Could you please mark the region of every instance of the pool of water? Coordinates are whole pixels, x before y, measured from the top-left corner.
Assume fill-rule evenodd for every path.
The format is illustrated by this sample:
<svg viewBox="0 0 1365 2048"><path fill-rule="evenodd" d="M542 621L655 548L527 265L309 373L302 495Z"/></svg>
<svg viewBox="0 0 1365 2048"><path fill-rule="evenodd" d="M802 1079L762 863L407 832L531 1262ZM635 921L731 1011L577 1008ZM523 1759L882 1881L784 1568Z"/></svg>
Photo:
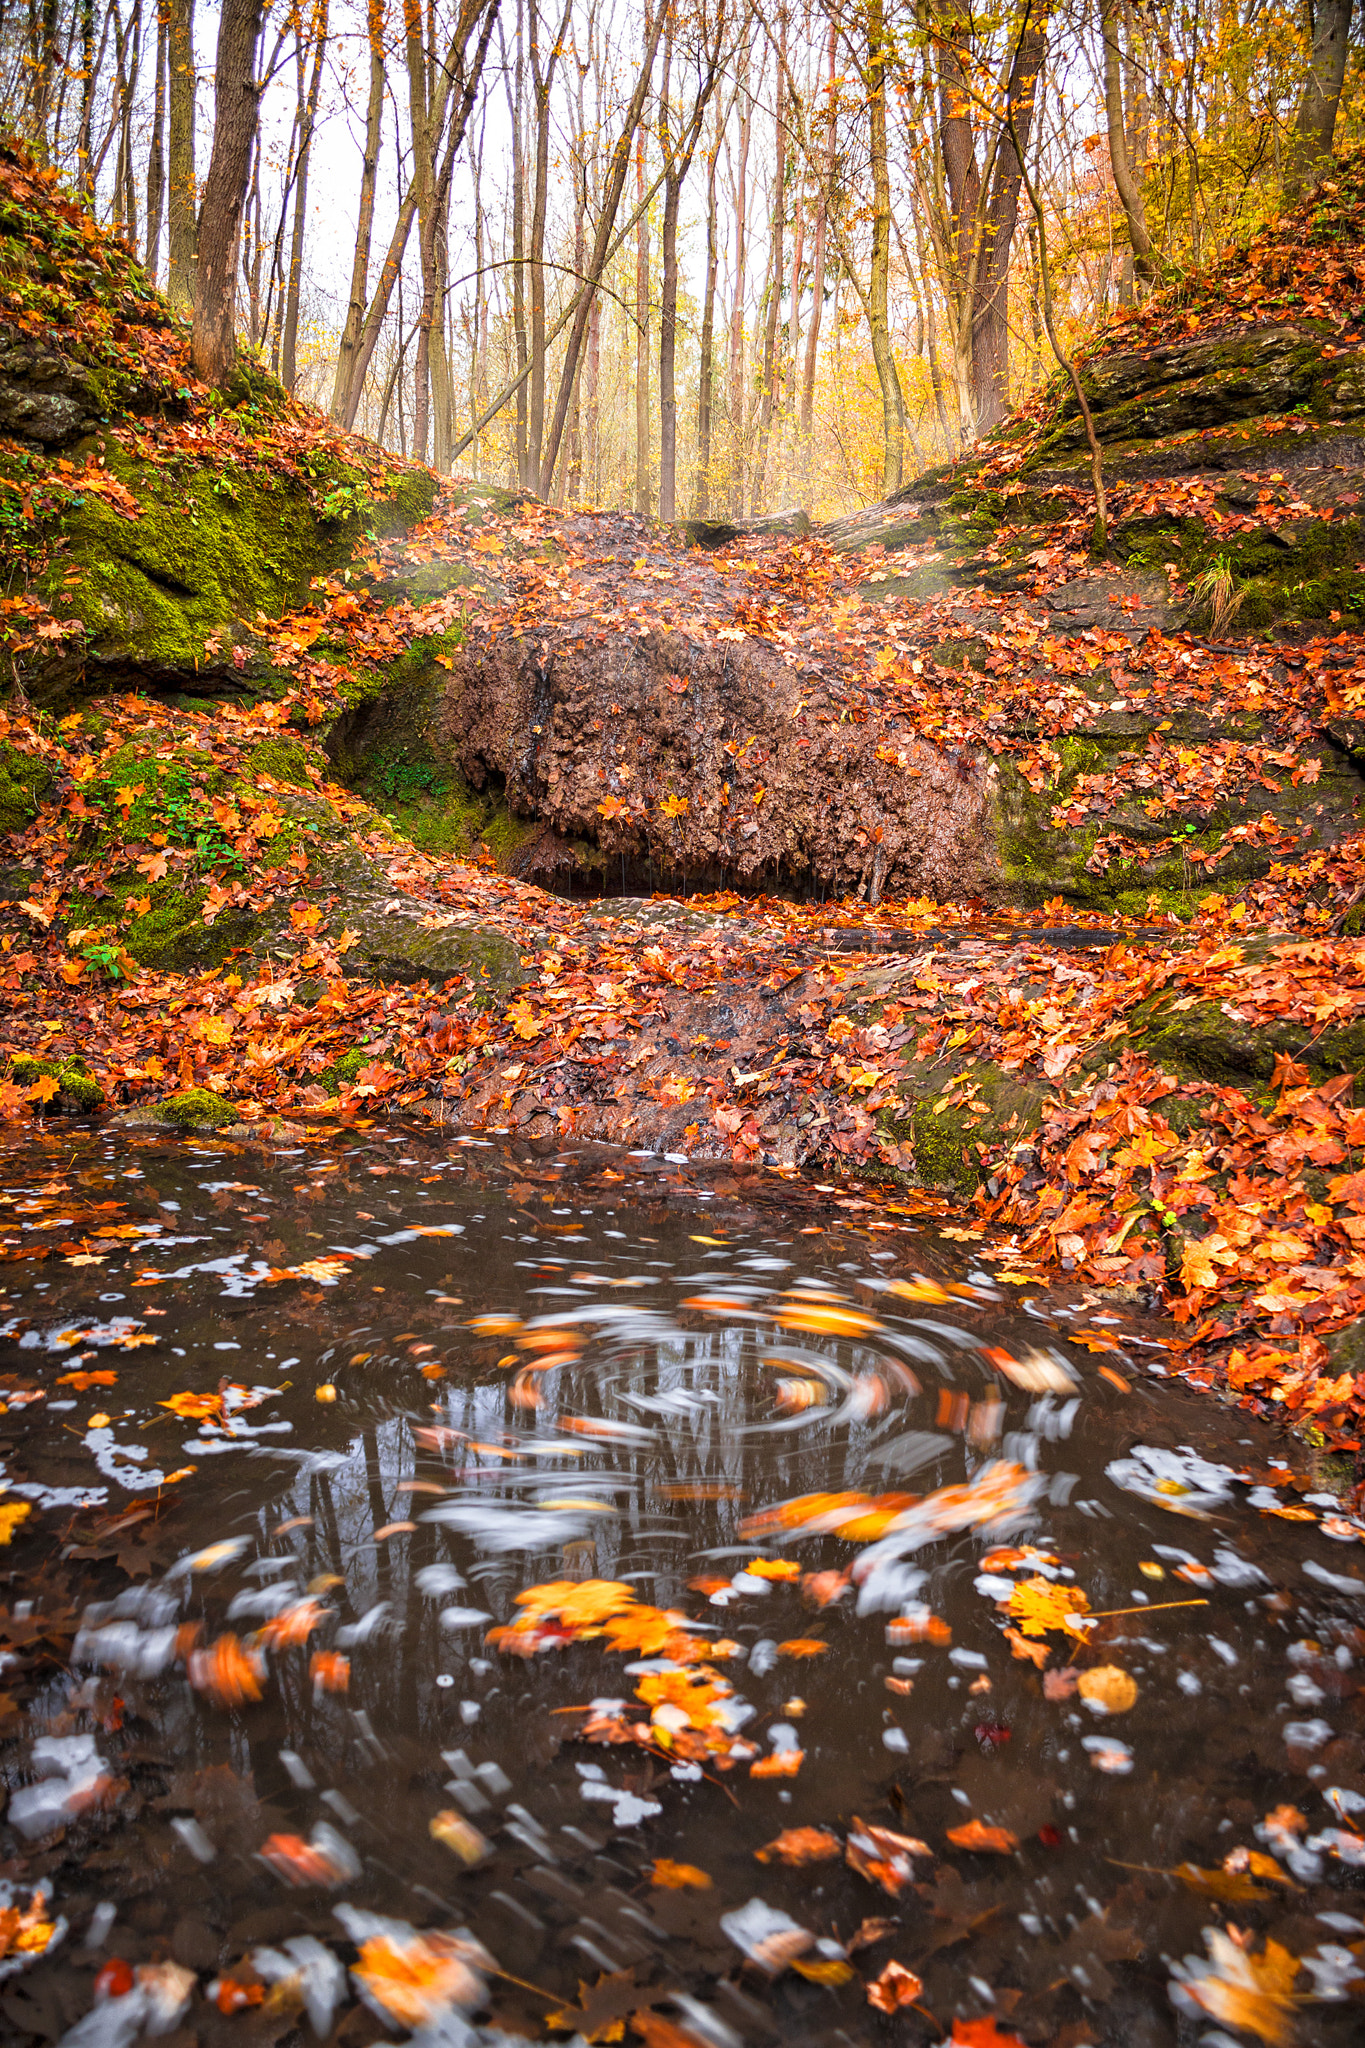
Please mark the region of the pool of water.
<svg viewBox="0 0 1365 2048"><path fill-rule="evenodd" d="M1359 2041L1365 1988L1365 1534L1296 1446L1178 1383L1170 1330L1099 1299L1039 1292L958 1223L852 1189L611 1153L553 1154L383 1130L292 1153L84 1131L13 1147L0 1174L0 1441L6 1476L0 1654L7 1809L0 1823L0 2030L6 2040L117 2048L149 2034L191 2042L621 2040L662 2047L926 2041L1128 2044Z"/></svg>

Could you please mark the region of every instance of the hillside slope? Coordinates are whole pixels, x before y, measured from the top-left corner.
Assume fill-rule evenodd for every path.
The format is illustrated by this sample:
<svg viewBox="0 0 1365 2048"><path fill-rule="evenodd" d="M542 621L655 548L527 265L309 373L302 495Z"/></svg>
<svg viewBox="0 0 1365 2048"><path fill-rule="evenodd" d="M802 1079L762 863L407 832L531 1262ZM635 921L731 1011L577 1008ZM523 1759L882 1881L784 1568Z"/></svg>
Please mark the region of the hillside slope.
<svg viewBox="0 0 1365 2048"><path fill-rule="evenodd" d="M187 380L183 335L122 253L28 164L1 156L0 523L23 573L0 604L16 688L0 734L0 988L7 1008L0 1108L9 1117L113 1110L164 1124L217 1123L235 1144L391 1111L551 1144L600 1138L750 1166L834 1168L945 1198L1010 1280L1059 1279L1173 1313L1182 1332L1170 1366L1353 1450L1365 1392L1355 1321L1365 1299L1365 1107L1352 1104L1365 1047L1358 746L1365 738L1349 395L1357 352L1359 208L1347 174L1266 242L1255 276L1289 263L1295 281L1248 303L1250 259L1153 306L1089 358L1115 486L1111 557L1092 561L1072 427L1052 394L912 496L822 534L743 535L716 549L622 514L566 514L473 482L437 484L286 401L258 375L217 396ZM1195 349L1203 366L1205 422L1189 425ZM1269 589L1252 544L1295 564Z"/></svg>

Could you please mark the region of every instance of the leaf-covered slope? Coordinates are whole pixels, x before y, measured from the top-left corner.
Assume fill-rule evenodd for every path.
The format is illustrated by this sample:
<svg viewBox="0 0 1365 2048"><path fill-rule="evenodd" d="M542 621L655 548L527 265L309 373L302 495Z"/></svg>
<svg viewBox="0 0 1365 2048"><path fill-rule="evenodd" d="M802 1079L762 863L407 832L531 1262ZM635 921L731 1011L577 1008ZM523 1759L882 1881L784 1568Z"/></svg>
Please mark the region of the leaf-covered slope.
<svg viewBox="0 0 1365 2048"><path fill-rule="evenodd" d="M243 658L233 650L260 646L260 625L306 595L313 576L343 566L364 535L404 530L430 510L434 493L430 475L341 432L321 414L294 402L245 356L225 394L207 391L191 375L187 333L117 238L100 228L53 176L12 148L0 146L0 537L23 579L0 600L0 645L31 694L54 705L108 685L142 682L197 691L234 686Z"/></svg>

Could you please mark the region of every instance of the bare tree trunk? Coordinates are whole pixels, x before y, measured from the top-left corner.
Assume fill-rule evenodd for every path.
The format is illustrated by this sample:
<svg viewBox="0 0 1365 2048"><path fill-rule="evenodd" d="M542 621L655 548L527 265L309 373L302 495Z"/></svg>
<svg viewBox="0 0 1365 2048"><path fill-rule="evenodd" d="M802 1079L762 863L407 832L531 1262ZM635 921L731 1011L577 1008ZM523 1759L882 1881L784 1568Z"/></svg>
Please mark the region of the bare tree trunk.
<svg viewBox="0 0 1365 2048"><path fill-rule="evenodd" d="M1111 166L1115 186L1125 217L1134 267L1139 277L1150 284L1156 273L1153 247L1147 226L1141 194L1131 173L1124 115L1116 0L1100 0L1100 25L1103 47L1105 107Z"/></svg>
<svg viewBox="0 0 1365 2048"><path fill-rule="evenodd" d="M662 232L660 355L660 518L671 521L676 515L677 424L676 383L676 345L679 272L677 246L679 209L683 185L701 132L704 111L714 91L718 75L724 26L724 7L717 11L714 46L705 52L696 101L685 136L680 118L676 134L671 127L669 104L670 51L666 54L660 112L660 137L667 164ZM708 224L708 290L713 313L714 291L714 225ZM710 205L714 204L714 160L710 182ZM703 353L709 354L710 336L703 334Z"/></svg>
<svg viewBox="0 0 1365 2048"><path fill-rule="evenodd" d="M709 510L712 422L714 387L715 307L718 266L717 168L724 121L723 109L717 104L715 134L707 158L706 260L700 351L698 398L696 477L693 501L693 517L705 519Z"/></svg>
<svg viewBox="0 0 1365 2048"><path fill-rule="evenodd" d="M98 66L95 50L94 23L94 0L80 0L81 66L81 110L77 141L77 188L87 203L94 205L94 158L93 125ZM108 31L109 19L106 15L105 37Z"/></svg>
<svg viewBox="0 0 1365 2048"><path fill-rule="evenodd" d="M610 249L613 228L629 168L630 142L641 120L662 25L663 7L656 7L630 105L609 162L587 280L575 304L557 396L542 463L540 486L542 495L548 498L560 449L583 339Z"/></svg>
<svg viewBox="0 0 1365 2048"><path fill-rule="evenodd" d="M1298 112L1289 184L1293 191L1302 189L1331 155L1337 115L1344 82L1353 0L1312 0L1313 34L1310 61Z"/></svg>
<svg viewBox="0 0 1365 2048"><path fill-rule="evenodd" d="M786 6L779 15L779 35L775 127L776 162L774 191L770 214L770 255L766 285L767 302L760 393L759 433L750 492L750 511L755 516L763 512L767 459L779 384L778 341L782 287L785 280L785 193L788 158L788 141L786 123Z"/></svg>
<svg viewBox="0 0 1365 2048"><path fill-rule="evenodd" d="M636 133L636 199L641 208L636 228L635 331L635 472L634 509L638 516L649 516L650 507L649 362L649 302L650 256L648 213L643 207L646 179L646 133L642 124Z"/></svg>
<svg viewBox="0 0 1365 2048"><path fill-rule="evenodd" d="M798 184L793 225L793 246L789 281L789 307L786 342L786 385L784 399L784 410L789 420L794 418L796 411L796 378L801 336L800 315L801 284L805 258L805 197L803 187Z"/></svg>
<svg viewBox="0 0 1365 2048"><path fill-rule="evenodd" d="M316 124L328 25L328 0L315 0L310 32L313 43L313 65L306 98L301 108L301 122L294 195L294 211L281 352L282 380L287 391L293 393L296 382L296 359L304 237L306 228L308 181L312 138Z"/></svg>
<svg viewBox="0 0 1365 2048"><path fill-rule="evenodd" d="M169 0L161 0L158 7L153 111L148 160L147 189L147 225L145 267L151 282L156 285L159 270L162 221L165 203L165 131L166 87L169 35Z"/></svg>
<svg viewBox="0 0 1365 2048"><path fill-rule="evenodd" d="M752 102L748 89L748 61L747 50L741 56L737 90L740 107L740 128L735 199L735 242L734 295L730 321L727 397L733 452L728 494L730 511L736 515L742 512L746 488L744 453L745 392L744 305L747 277L747 179L752 127Z"/></svg>
<svg viewBox="0 0 1365 2048"><path fill-rule="evenodd" d="M214 145L206 181L199 228L191 353L195 375L217 389L225 384L233 360L236 245L258 115L258 89L253 67L261 20L262 0L222 0L216 64Z"/></svg>
<svg viewBox="0 0 1365 2048"><path fill-rule="evenodd" d="M512 272L513 324L517 371L524 378L529 368L525 299L525 193L522 25L524 0L518 0L515 88L512 109L513 132L512 141ZM528 466L528 410L525 380L518 385L516 397L515 437L517 482L523 490L533 485Z"/></svg>
<svg viewBox="0 0 1365 2048"><path fill-rule="evenodd" d="M1008 370L1008 290L1010 254L1017 220L1019 191L1023 172L1021 154L1027 150L1046 38L1045 19L1026 11L1015 48L1006 91L1005 128L999 138L978 258L972 326L972 366L978 431L988 430L1006 416L1009 409Z"/></svg>
<svg viewBox="0 0 1365 2048"><path fill-rule="evenodd" d="M825 157L818 183L817 209L812 264L812 314L807 330L800 414L800 429L805 448L805 459L808 467L813 429L814 392L825 283L827 212L830 185L833 177L837 103L834 90L836 73L837 27L832 22L828 44L829 94Z"/></svg>
<svg viewBox="0 0 1365 2048"><path fill-rule="evenodd" d="M261 291L263 244L262 209L260 186L260 156L258 135L244 215L244 232L242 240L242 271L248 297L249 340L253 349L261 343L264 330Z"/></svg>
<svg viewBox="0 0 1365 2048"><path fill-rule="evenodd" d="M195 113L196 79L193 45L194 0L168 0L169 28L169 62L168 85L169 117L168 170L168 297L173 307L182 314L190 314L195 300L196 221L198 201L195 162Z"/></svg>
<svg viewBox="0 0 1365 2048"><path fill-rule="evenodd" d="M370 72L357 225L347 315L339 345L331 409L333 419L346 419L365 316L378 164L381 149L385 75L384 36L384 0L369 0L368 13Z"/></svg>
<svg viewBox="0 0 1365 2048"><path fill-rule="evenodd" d="M536 143L530 250L530 346L531 364L527 451L528 478L539 474L544 424L546 368L546 295L544 251L548 206L548 178L551 147L550 107L554 76L567 31L573 0L565 0L564 13L543 70L540 61L538 0L529 0L530 20L529 50Z"/></svg>
<svg viewBox="0 0 1365 2048"><path fill-rule="evenodd" d="M27 95L28 119L24 124L31 138L35 156L41 164L50 161L49 126L52 115L52 91L58 63L58 0L42 0L41 13L34 7L30 17L29 56L32 82Z"/></svg>
<svg viewBox="0 0 1365 2048"><path fill-rule="evenodd" d="M580 67L576 112L577 123L574 141L576 197L573 265L576 280L581 279L586 256L587 178L585 164L587 144L583 98L583 71ZM564 500L575 505L582 500L583 434L582 374L574 385L568 456L564 482Z"/></svg>
<svg viewBox="0 0 1365 2048"><path fill-rule="evenodd" d="M1016 136L1017 159L1021 166L1021 174L1036 223L1043 323L1056 360L1070 381L1082 420L1090 453L1095 504L1095 515L1092 533L1092 551L1098 555L1106 548L1108 526L1107 497L1103 474L1102 451L1085 391L1073 359L1064 352L1056 333L1045 215L1039 194L1023 163L1024 145L1022 137Z"/></svg>
<svg viewBox="0 0 1365 2048"><path fill-rule="evenodd" d="M133 101L140 63L141 19L141 0L135 1L126 27L116 6L111 12L115 44L115 119L118 141L114 178L113 217L116 228L121 228L130 251L137 255L137 198L134 171L132 129Z"/></svg>
<svg viewBox="0 0 1365 2048"><path fill-rule="evenodd" d="M593 294L587 333L587 368L584 406L591 480L590 499L593 504L600 504L602 492L600 413L601 330L601 301L599 295Z"/></svg>

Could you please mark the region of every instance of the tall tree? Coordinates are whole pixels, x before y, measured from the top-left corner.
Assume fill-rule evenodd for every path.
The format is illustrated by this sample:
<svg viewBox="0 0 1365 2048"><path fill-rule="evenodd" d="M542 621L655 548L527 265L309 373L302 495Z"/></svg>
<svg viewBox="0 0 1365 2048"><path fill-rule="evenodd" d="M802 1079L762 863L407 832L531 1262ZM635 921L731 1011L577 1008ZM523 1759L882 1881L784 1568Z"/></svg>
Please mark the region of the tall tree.
<svg viewBox="0 0 1365 2048"><path fill-rule="evenodd" d="M940 140L950 208L947 241L949 289L953 297L955 368L966 436L970 439L996 425L1008 409L1009 267L1023 170L1021 153L1028 149L1038 77L1046 45L1046 0L1019 0L1009 23L1009 51L1002 90L994 96L978 87L983 67L965 0L935 0L940 63ZM983 161L977 159L978 126L983 147Z"/></svg>
<svg viewBox="0 0 1365 2048"><path fill-rule="evenodd" d="M153 111L148 153L145 268L154 283L159 273L161 232L165 203L165 127L166 93L169 35L169 0L160 0L157 11Z"/></svg>
<svg viewBox="0 0 1365 2048"><path fill-rule="evenodd" d="M1155 253L1147 224L1142 196L1132 172L1124 112L1117 0L1099 0L1106 120L1112 177L1123 209L1134 267L1139 277L1149 283L1156 275Z"/></svg>
<svg viewBox="0 0 1365 2048"><path fill-rule="evenodd" d="M204 383L221 388L227 380L234 354L235 266L238 234L257 122L260 87L255 74L256 49L261 24L262 0L222 0L216 61L214 140L199 223L191 350L194 372Z"/></svg>
<svg viewBox="0 0 1365 2048"><path fill-rule="evenodd" d="M712 429L715 377L715 306L719 257L717 169L726 114L717 102L712 142L706 154L706 254L698 384L696 477L693 504L693 517L705 518L709 512Z"/></svg>
<svg viewBox="0 0 1365 2048"><path fill-rule="evenodd" d="M530 373L527 462L528 477L538 475L544 426L546 363L546 287L544 254L547 223L551 137L551 97L555 75L567 34L573 0L564 0L563 12L549 50L542 62L539 0L528 0L529 18L528 50L535 140L534 181L531 223L529 276L530 290Z"/></svg>
<svg viewBox="0 0 1365 2048"><path fill-rule="evenodd" d="M294 186L294 209L287 285L285 294L281 351L281 378L287 391L295 390L297 342L311 149L316 126L328 27L328 0L315 0L306 41L301 32L301 19L296 18L296 39L298 47L299 129ZM309 43L312 49L312 73L304 90L304 63Z"/></svg>
<svg viewBox="0 0 1365 2048"><path fill-rule="evenodd" d="M189 315L195 300L196 221L198 202L195 161L196 77L193 41L194 0L168 0L168 91L169 113L167 208L168 220L168 296L173 307Z"/></svg>
<svg viewBox="0 0 1365 2048"><path fill-rule="evenodd" d="M870 340L882 403L883 427L883 492L888 498L901 487L904 459L904 405L891 335L888 304L889 296L891 233L891 207L887 125L888 43L883 0L867 0L865 83L868 97L873 204L869 310Z"/></svg>
<svg viewBox="0 0 1365 2048"><path fill-rule="evenodd" d="M347 313L339 344L331 410L333 418L344 418L365 318L378 165L381 146L385 80L384 0L367 0L367 28L369 55L369 80L356 231Z"/></svg>
<svg viewBox="0 0 1365 2048"><path fill-rule="evenodd" d="M738 516L743 510L745 499L746 394L745 389L745 300L747 287L748 165L752 133L753 101L749 89L748 48L741 50L737 87L739 130L734 178L734 264L727 372L727 395L732 453L728 492L730 512Z"/></svg>
<svg viewBox="0 0 1365 2048"><path fill-rule="evenodd" d="M1290 175L1291 187L1299 190L1331 155L1337 115L1344 82L1353 0L1309 0L1312 31L1310 60L1298 109Z"/></svg>
<svg viewBox="0 0 1365 2048"><path fill-rule="evenodd" d="M769 256L764 298L765 311L762 360L760 372L758 437L750 488L750 512L758 516L764 510L767 460L779 385L778 344L781 299L785 277L784 249L789 149L787 122L787 14L784 0L778 17L777 82L774 123L775 159L770 201Z"/></svg>
<svg viewBox="0 0 1365 2048"><path fill-rule="evenodd" d="M646 130L642 121L636 131L636 194L637 204L635 294L635 474L634 507L637 516L648 516L651 508L649 385L650 381L649 321L650 305L650 243L648 210L643 203L646 186ZM672 17L665 0L659 0L660 12Z"/></svg>
<svg viewBox="0 0 1365 2048"><path fill-rule="evenodd" d="M553 415L547 434L540 476L540 494L548 500L559 455L583 340L611 248L613 230L630 163L631 141L641 121L663 23L663 6L655 6L632 96L609 160L587 276L574 304Z"/></svg>

